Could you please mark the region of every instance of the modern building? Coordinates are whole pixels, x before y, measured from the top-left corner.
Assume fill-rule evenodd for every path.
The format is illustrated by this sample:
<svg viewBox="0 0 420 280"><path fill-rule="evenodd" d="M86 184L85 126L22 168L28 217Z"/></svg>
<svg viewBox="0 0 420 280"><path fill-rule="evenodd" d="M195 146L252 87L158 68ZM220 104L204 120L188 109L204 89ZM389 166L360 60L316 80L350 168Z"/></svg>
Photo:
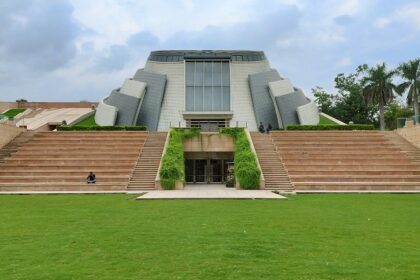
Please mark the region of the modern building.
<svg viewBox="0 0 420 280"><path fill-rule="evenodd" d="M289 80L281 76L277 70L271 68L269 61L263 51L248 51L178 50L152 51L144 68L137 71L133 77L126 80L120 88L114 90L99 103L95 117L96 122L100 125L144 125L151 131L168 131L170 127L182 127L201 126L205 124L221 126L239 126L246 127L251 131L256 131L260 122L266 127L269 123L274 129L284 128L292 124L318 124L319 116L316 104L307 98L301 90L293 86Z"/></svg>

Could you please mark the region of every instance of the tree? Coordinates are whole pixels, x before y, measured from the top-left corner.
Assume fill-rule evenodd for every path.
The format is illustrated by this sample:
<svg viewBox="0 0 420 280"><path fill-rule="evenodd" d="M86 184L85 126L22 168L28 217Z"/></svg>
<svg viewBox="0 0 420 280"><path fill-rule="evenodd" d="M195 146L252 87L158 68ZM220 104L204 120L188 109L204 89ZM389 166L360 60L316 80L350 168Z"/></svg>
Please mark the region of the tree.
<svg viewBox="0 0 420 280"><path fill-rule="evenodd" d="M315 101L317 105L321 112L323 112L330 115L333 108L333 102L334 96L330 94L321 87L317 86L316 88L312 88L311 91L315 98Z"/></svg>
<svg viewBox="0 0 420 280"><path fill-rule="evenodd" d="M360 81L362 75L369 67L365 64L357 67L356 72L348 75L341 73L336 76L335 81L335 87L338 91L338 95L334 97L335 104L333 116L347 123L351 121L358 124L371 124L376 122L375 116L378 108L374 105L364 103L363 92L363 87Z"/></svg>
<svg viewBox="0 0 420 280"><path fill-rule="evenodd" d="M363 93L364 99L366 104L378 104L379 108L380 129L383 130L385 129L385 124L384 113L385 107L389 101L392 101L394 97L394 92L399 92L396 85L392 83L392 79L398 72L394 70L387 70L386 64L382 63L375 66L364 71L367 75L361 79L361 84L363 88Z"/></svg>
<svg viewBox="0 0 420 280"><path fill-rule="evenodd" d="M414 114L412 109L402 105L401 103L396 101L392 101L386 106L384 115L386 126L388 129L392 130L397 128L397 122L398 118L405 118L410 117Z"/></svg>
<svg viewBox="0 0 420 280"><path fill-rule="evenodd" d="M398 68L398 73L405 81L398 86L398 90L400 94L408 89L407 99L407 103L409 106L413 105L415 115L418 116L419 114L419 108L418 95L420 87L420 58L416 58L418 59L411 60L405 63L400 64Z"/></svg>

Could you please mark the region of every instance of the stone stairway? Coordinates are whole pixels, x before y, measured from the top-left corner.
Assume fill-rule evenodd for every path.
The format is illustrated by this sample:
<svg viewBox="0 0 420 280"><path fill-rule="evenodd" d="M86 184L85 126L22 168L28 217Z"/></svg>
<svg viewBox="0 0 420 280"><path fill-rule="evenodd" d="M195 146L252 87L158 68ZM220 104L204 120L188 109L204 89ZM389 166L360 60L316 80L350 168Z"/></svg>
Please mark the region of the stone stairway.
<svg viewBox="0 0 420 280"><path fill-rule="evenodd" d="M130 191L148 190L155 189L155 181L159 166L167 135L167 132L150 132L148 137L142 150L132 174L127 189Z"/></svg>
<svg viewBox="0 0 420 280"><path fill-rule="evenodd" d="M385 132L385 135L388 140L389 141L399 148L401 152L407 156L411 161L419 165L420 165L420 150L404 138L398 134L394 131L390 132Z"/></svg>
<svg viewBox="0 0 420 280"><path fill-rule="evenodd" d="M294 187L290 180L289 176L280 156L277 152L274 144L270 135L257 132L252 132L251 135L255 150L256 150L258 158L263 174L265 181L265 189L272 190L278 190L282 192L294 192Z"/></svg>
<svg viewBox="0 0 420 280"><path fill-rule="evenodd" d="M391 132L367 131L277 131L270 134L287 169L296 191L313 191L326 190L353 191L357 190L400 191L415 191L420 190L420 165L414 160L418 152L411 148L403 148L400 139L395 139Z"/></svg>
<svg viewBox="0 0 420 280"><path fill-rule="evenodd" d="M39 132L25 144L21 146L0 164L0 191L79 191L94 190L98 191L121 190L126 190L129 179L140 152L148 136L148 132L126 131L101 131L75 132ZM96 174L97 184L86 185L86 178L90 170Z"/></svg>
<svg viewBox="0 0 420 280"><path fill-rule="evenodd" d="M22 146L33 138L36 133L35 131L24 131L7 144L0 149L0 164L5 163L6 158L10 157L13 153L17 152L18 148Z"/></svg>

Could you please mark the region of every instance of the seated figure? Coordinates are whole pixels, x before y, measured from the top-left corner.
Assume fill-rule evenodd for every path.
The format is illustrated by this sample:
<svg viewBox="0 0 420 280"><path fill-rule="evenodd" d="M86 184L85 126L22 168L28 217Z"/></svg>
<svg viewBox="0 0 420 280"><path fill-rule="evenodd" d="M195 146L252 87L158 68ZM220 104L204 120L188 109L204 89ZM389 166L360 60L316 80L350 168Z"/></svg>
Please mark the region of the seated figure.
<svg viewBox="0 0 420 280"><path fill-rule="evenodd" d="M96 182L96 177L94 173L92 172L90 172L86 179L87 180L87 184L95 184Z"/></svg>

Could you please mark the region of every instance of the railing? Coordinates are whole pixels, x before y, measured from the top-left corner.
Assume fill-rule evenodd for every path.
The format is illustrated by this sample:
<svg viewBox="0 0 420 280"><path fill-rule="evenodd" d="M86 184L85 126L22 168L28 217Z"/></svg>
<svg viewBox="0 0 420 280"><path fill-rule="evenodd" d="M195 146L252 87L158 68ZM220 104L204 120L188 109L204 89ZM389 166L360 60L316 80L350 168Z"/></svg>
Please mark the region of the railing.
<svg viewBox="0 0 420 280"><path fill-rule="evenodd" d="M229 127L237 127L246 128L247 126L247 122L245 121L239 121L219 120L185 120L187 121L171 122L170 123L170 127L173 128L199 128L202 130L200 131L209 132L215 132L219 131L220 128Z"/></svg>
<svg viewBox="0 0 420 280"><path fill-rule="evenodd" d="M397 121L397 128L401 128L408 127L413 125L420 124L420 115L415 116L402 118L398 118Z"/></svg>

